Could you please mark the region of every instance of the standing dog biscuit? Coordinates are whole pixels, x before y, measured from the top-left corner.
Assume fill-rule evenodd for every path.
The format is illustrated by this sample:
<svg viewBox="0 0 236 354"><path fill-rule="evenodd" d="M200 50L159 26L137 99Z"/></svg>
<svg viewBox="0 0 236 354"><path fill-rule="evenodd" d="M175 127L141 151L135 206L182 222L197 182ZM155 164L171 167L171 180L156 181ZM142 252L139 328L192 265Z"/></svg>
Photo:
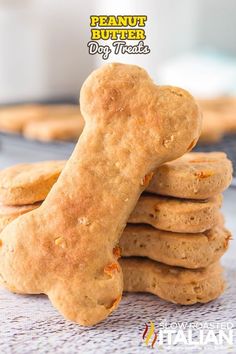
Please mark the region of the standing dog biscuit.
<svg viewBox="0 0 236 354"><path fill-rule="evenodd" d="M46 293L56 308L67 318L84 325L93 325L104 319L117 307L122 295L123 287L123 279L115 248L126 224L127 220L141 193L150 180L153 170L165 162L177 158L193 147L200 134L201 119L198 107L190 94L180 88L156 86L144 70L136 66L120 64L108 64L90 75L83 85L80 98L81 111L86 123L84 130L74 151L58 180L43 203L38 209L20 217L7 226L1 234L0 273L6 287L18 293L33 294Z"/></svg>

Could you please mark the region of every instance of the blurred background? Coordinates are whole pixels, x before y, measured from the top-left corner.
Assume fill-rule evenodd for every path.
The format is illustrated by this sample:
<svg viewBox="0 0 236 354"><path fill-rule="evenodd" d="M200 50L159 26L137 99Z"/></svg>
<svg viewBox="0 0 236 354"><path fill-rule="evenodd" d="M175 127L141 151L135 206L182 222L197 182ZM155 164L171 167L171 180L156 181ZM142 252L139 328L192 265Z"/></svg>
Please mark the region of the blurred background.
<svg viewBox="0 0 236 354"><path fill-rule="evenodd" d="M102 62L100 55L90 56L87 49L87 43L90 38L89 15L94 14L112 14L116 15L129 14L144 14L148 16L146 31L147 39L146 43L150 45L151 51L150 55L129 55L111 56L110 61L119 61L139 64L147 69L156 80L181 83L190 87L199 95L213 96L217 94L226 94L232 91L236 92L236 2L232 0L181 0L177 1L169 0L149 0L145 1L135 0L122 0L118 2L102 0L97 1L65 0L0 0L0 103L6 103L36 100L71 98L78 99L80 86L88 74ZM210 83L205 79L213 73ZM222 74L225 65L225 75Z"/></svg>
<svg viewBox="0 0 236 354"><path fill-rule="evenodd" d="M118 2L105 0L93 1L69 0L0 0L0 128L2 132L0 136L1 151L0 168L24 160L36 160L52 158L67 158L74 147L74 142L81 132L82 126L80 115L68 106L68 111L64 108L63 114L55 107L51 110L47 107L29 106L14 106L23 103L43 103L78 104L81 85L91 71L104 63L99 54L92 56L88 54L87 43L90 39L90 15L120 15L125 14L148 15L145 44L150 46L152 52L148 55L111 55L108 61L118 61L140 65L147 69L157 83L177 85L187 89L198 99L206 117L201 142L198 149L211 150L223 150L229 153L231 158L236 157L236 151L234 146L236 126L236 58L236 0L149 0L145 1L135 0L122 0ZM66 131L61 118L70 120ZM76 115L80 118L80 123L73 122ZM31 126L25 130L25 126L30 122ZM16 124L21 120L25 121L21 124ZM33 124L36 119L38 124Z"/></svg>

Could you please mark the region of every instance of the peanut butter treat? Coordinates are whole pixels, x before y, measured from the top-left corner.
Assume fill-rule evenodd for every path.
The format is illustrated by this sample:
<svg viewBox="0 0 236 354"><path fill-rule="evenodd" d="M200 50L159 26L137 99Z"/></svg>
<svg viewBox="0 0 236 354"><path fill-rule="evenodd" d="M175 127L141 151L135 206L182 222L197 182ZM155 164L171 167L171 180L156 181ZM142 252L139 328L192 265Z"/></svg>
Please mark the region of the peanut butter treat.
<svg viewBox="0 0 236 354"><path fill-rule="evenodd" d="M187 305L191 305L197 303L206 303L215 299L223 293L225 288L225 282L222 274L223 270L219 263L212 264L206 268L192 270L165 265L148 259L131 257L132 258L127 258L121 259L121 264L124 276L124 291L133 292L148 292L158 296L158 297L176 304Z"/></svg>
<svg viewBox="0 0 236 354"><path fill-rule="evenodd" d="M146 257L150 259L174 266L178 266L193 269L206 267L220 259L227 249L231 235L229 231L221 225L216 226L209 230L202 233L193 234L175 233L155 229L147 225L135 225L127 224L120 241L121 253L123 257L136 256Z"/></svg>
<svg viewBox="0 0 236 354"><path fill-rule="evenodd" d="M33 121L37 121L46 120L54 118L64 117L70 115L80 115L79 107L75 105L61 105L63 104L55 105L31 104L21 104L23 105L12 106L8 106L0 108L0 131L14 133L21 133L26 124Z"/></svg>
<svg viewBox="0 0 236 354"><path fill-rule="evenodd" d="M228 188L232 180L232 172L233 174L232 164L225 153L219 152L200 153L196 152L191 152L174 161L165 164L159 167L156 172L147 188L147 191L167 196L190 199L206 199L218 195Z"/></svg>
<svg viewBox="0 0 236 354"><path fill-rule="evenodd" d="M226 252L231 235L229 231L224 226L224 218L220 212L218 225L207 231L200 233L192 234L163 231L154 228L148 225L140 224L128 224L125 229L120 240L120 248L117 247L116 250L125 257L130 256L140 256L149 258L166 264L185 267L191 269L205 267L212 263L217 261ZM11 222L19 216L40 206L39 202L32 205L9 207L11 206L0 206L0 232Z"/></svg>
<svg viewBox="0 0 236 354"><path fill-rule="evenodd" d="M31 139L48 142L56 140L73 140L78 139L81 134L83 130L84 125L84 121L81 115L76 116L70 116L62 118L52 119L45 121L40 121L32 122L26 125L23 131L23 134L26 138Z"/></svg>
<svg viewBox="0 0 236 354"><path fill-rule="evenodd" d="M9 206L0 204L0 232L12 221L16 219L17 217L35 209L39 207L40 205L40 203L34 203L36 204L17 206Z"/></svg>
<svg viewBox="0 0 236 354"><path fill-rule="evenodd" d="M191 95L181 89L168 86L156 86L144 70L136 66L121 64L108 64L93 72L84 83L80 94L81 111L86 123L82 134L73 153L60 176L45 200L39 208L19 217L7 226L1 233L0 264L1 279L5 287L17 293L30 294L46 293L54 306L68 319L84 325L93 325L105 319L119 304L123 290L123 278L121 268L117 260L116 248L129 216L135 206L140 195L149 182L154 170L161 164L179 157L194 146L199 137L201 126L201 116L197 105Z"/></svg>
<svg viewBox="0 0 236 354"><path fill-rule="evenodd" d="M222 217L219 211L219 202L217 205L217 198L213 198L212 200L198 202L185 200L179 201L179 208L175 208L175 204L168 202L164 204L162 196L155 198L155 205L153 204L154 200L153 196L142 195L140 198L134 210L128 220L129 224L139 224L143 223L152 226L160 231L171 231L171 233L184 233L191 234L200 233L210 229L219 223ZM31 205L35 205L34 209L40 206L40 203L24 205L6 205L2 204L1 208L9 208L9 212L14 210L20 210L26 208L26 213L27 211L28 205L31 209ZM184 214L181 214L182 208L186 209L183 205L186 201L186 207L190 208L191 202L194 203L195 209ZM13 212L9 222L19 216ZM170 207L170 217L166 214L166 210ZM3 225L7 225L5 221Z"/></svg>
<svg viewBox="0 0 236 354"><path fill-rule="evenodd" d="M230 185L232 178L232 163L227 158L226 154L219 152L213 152L211 153L189 153L174 161L164 164L158 168L146 190L153 193L181 198L192 199L207 199L222 193ZM32 164L19 164L0 171L0 201L5 204L10 205L32 204L40 200L44 200L52 187L56 181L65 165L66 161L46 161Z"/></svg>
<svg viewBox="0 0 236 354"><path fill-rule="evenodd" d="M46 161L42 162L19 164L0 171L0 203L7 205L20 205L33 204L36 202L44 200L52 187L57 180L62 170L65 165L65 161Z"/></svg>
<svg viewBox="0 0 236 354"><path fill-rule="evenodd" d="M191 200L157 196L158 195L143 194L140 198L136 206L130 216L128 222L136 224L141 223L149 224L158 229L167 231L185 233L196 233L203 232L210 229L218 223L219 217L219 208L221 207L222 197L221 195L205 200Z"/></svg>

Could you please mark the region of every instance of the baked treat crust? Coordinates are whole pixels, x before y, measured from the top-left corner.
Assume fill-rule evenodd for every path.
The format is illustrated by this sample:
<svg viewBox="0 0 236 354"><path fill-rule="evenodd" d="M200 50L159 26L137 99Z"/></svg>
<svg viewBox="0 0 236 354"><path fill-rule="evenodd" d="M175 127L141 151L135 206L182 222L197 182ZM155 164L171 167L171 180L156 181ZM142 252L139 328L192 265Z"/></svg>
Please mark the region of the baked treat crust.
<svg viewBox="0 0 236 354"><path fill-rule="evenodd" d="M219 260L228 249L229 241L231 238L231 234L223 225L219 225L203 233L193 234L175 233L158 230L146 225L134 225L128 224L123 233L120 241L121 253L123 257L137 256L144 257L169 265L182 267L191 269L202 268L206 267Z"/></svg>
<svg viewBox="0 0 236 354"><path fill-rule="evenodd" d="M233 170L231 161L227 157L225 153L221 152L211 152L207 153L191 152L174 161L165 164L158 168L151 181L149 186L147 187L147 191L162 195L190 199L207 199L221 193L228 188L232 180L232 174Z"/></svg>
<svg viewBox="0 0 236 354"><path fill-rule="evenodd" d="M162 264L148 259L131 257L132 258L127 258L121 259L121 264L124 276L124 291L133 292L149 292L165 300L176 304L187 305L191 305L197 303L206 303L219 297L224 292L225 286L225 282L222 274L223 270L219 263L212 264L206 268L191 270L178 267L174 267Z"/></svg>
<svg viewBox="0 0 236 354"><path fill-rule="evenodd" d="M150 180L153 170L165 162L178 158L194 146L199 137L201 126L201 116L197 105L191 95L179 88L156 86L144 70L136 66L121 64L108 64L92 73L84 83L80 94L81 112L86 122L85 127L74 151L58 179L45 200L39 208L14 220L1 232L0 271L4 286L16 292L29 294L46 293L55 307L67 318L83 325L93 325L106 318L119 304L123 290L123 281L122 272L114 250L126 225L129 216L142 192Z"/></svg>
<svg viewBox="0 0 236 354"><path fill-rule="evenodd" d="M221 207L222 199L221 195L203 201L201 200L195 200L181 199L166 197L161 197L156 195L144 194L140 197L136 206L130 216L128 221L129 223L138 224L143 223L151 225L156 228L161 230L184 233L194 233L203 232L210 229L218 223L219 219L219 208Z"/></svg>
<svg viewBox="0 0 236 354"><path fill-rule="evenodd" d="M28 163L15 165L0 171L0 203L7 205L20 205L33 204L36 202L44 200L54 184L57 180L61 172L65 165L65 161L61 161L46 161L34 163Z"/></svg>

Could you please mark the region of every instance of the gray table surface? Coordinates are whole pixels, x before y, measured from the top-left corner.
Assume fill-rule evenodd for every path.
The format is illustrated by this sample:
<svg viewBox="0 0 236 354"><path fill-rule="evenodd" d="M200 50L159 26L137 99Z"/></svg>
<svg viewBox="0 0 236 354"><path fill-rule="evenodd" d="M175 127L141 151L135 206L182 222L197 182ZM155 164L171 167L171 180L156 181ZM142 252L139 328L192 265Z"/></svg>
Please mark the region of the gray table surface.
<svg viewBox="0 0 236 354"><path fill-rule="evenodd" d="M0 354L61 353L71 354L78 353L146 353L150 352L173 353L236 353L236 340L234 336L234 346L215 347L211 345L206 347L170 346L156 346L153 350L143 342L142 335L146 323L153 321L156 325L162 318L169 322L177 321L181 322L204 321L232 322L236 329L236 241L232 240L229 250L222 259L228 284L226 292L218 299L208 304L200 304L192 306L179 306L165 302L152 295L146 294L125 294L117 311L110 316L106 321L92 328L84 328L63 319L61 315L53 308L46 296L21 296L9 293L5 290L0 289ZM27 148L24 155L21 150L17 154L17 149L9 147L8 152L0 150L0 169L18 162L50 159L67 158L71 152L60 147L55 151L45 151L31 152ZM223 210L227 226L235 236L236 230L235 208L236 202L236 189L230 188L225 194Z"/></svg>

